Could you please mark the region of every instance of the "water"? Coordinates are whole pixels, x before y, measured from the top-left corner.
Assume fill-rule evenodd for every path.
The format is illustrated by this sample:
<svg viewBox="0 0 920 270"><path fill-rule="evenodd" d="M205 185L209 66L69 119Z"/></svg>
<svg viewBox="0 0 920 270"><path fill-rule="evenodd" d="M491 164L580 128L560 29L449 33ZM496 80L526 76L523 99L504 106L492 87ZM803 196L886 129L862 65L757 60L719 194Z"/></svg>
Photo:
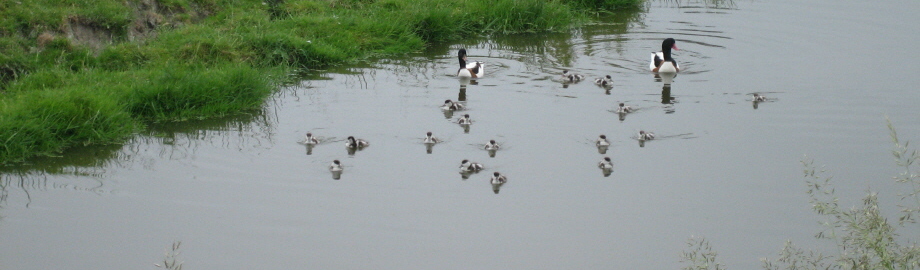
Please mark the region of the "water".
<svg viewBox="0 0 920 270"><path fill-rule="evenodd" d="M380 60L369 65L316 72L299 84L281 89L267 104L263 114L157 126L123 146L79 148L60 158L43 159L5 171L0 226L0 269L153 269L173 241L180 241L184 269L293 268L328 269L556 269L565 268L680 269L679 255L690 236L702 236L711 241L722 262L732 269L758 269L760 257L774 257L788 238L807 248L834 250L810 237L820 229L807 201L800 162L806 155L831 173L845 203L857 203L868 187L881 192L884 205L893 206L897 187L889 179L897 173L891 158L886 116L892 120L902 140L920 139L920 122L916 121L920 67L909 57L920 5L910 1L857 2L813 1L742 1L717 5L695 2L651 2L648 12L620 15L566 34L505 36L436 46L408 58ZM682 70L665 93L663 83L647 71L648 57L666 36L677 39ZM486 61L487 76L463 90L453 74L458 48L468 49L470 60ZM587 75L589 80L609 74L616 80L609 93L588 81L567 86L554 81L563 69ZM469 109L448 118L438 107L445 100L462 98ZM462 158L485 164L486 170L463 179L457 169ZM349 156L342 140L349 135L365 139L372 145ZM310 149L297 143L307 131L328 140ZM639 130L649 130L663 137L640 146L634 137ZM496 195L488 178L496 170L509 177ZM612 112L620 101L640 109L622 119ZM427 150L421 139L428 130L446 141ZM336 158L346 166L339 180L334 180L327 167ZM613 144L603 156L592 144L603 133ZM492 138L503 145L493 158L479 147ZM616 167L608 178L595 166L607 155ZM467 132L452 121L467 112L474 121ZM749 95L756 92L772 98L754 108Z"/></svg>

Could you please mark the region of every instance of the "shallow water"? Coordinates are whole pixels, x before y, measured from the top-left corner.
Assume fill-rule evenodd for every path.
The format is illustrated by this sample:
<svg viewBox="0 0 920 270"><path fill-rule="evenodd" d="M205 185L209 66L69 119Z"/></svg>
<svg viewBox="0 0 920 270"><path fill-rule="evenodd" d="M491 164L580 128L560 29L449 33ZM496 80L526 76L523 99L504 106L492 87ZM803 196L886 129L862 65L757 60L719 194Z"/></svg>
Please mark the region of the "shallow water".
<svg viewBox="0 0 920 270"><path fill-rule="evenodd" d="M855 204L868 188L879 191L886 205L894 205L895 173L885 116L891 118L902 140L920 139L916 108L920 68L909 56L920 5L910 1L840 3L825 1L748 1L717 5L694 2L652 2L647 12L618 16L565 34L505 36L437 46L403 59L384 59L371 65L316 72L299 84L279 90L261 114L158 126L125 145L77 149L60 158L37 160L26 166L5 169L0 226L0 269L153 269L173 241L180 241L184 269L236 269L240 268L381 269L678 269L687 238L702 235L712 242L721 262L733 269L758 269L760 257L774 257L788 238L808 248L828 246L811 238L820 229L808 203L800 163L805 154L834 175L840 196ZM677 38L679 50L674 54L683 69L668 88L647 71L649 52L658 50L663 37ZM463 89L453 75L459 48L467 48L471 60L486 61L487 76ZM462 159L483 163L486 170L463 179L457 170ZM554 81L564 68L587 76L589 81L567 85ZM468 109L448 117L439 107L445 99L463 100ZM369 140L370 146L350 155L343 145L347 135ZM497 170L509 178L496 195L488 177ZM298 143L307 131L326 139L311 149ZM611 112L620 101L640 110L622 118ZM428 130L445 141L427 150L421 139ZM660 137L641 146L635 137L639 130L653 131ZM609 73L615 81L609 92L590 81ZM604 133L612 144L602 156L592 141ZM480 147L492 138L503 145L493 158ZM346 166L338 181L326 167L336 158ZM608 155L615 169L607 178L596 164ZM474 121L467 132L453 121L467 113ZM758 92L772 99L754 106L750 94Z"/></svg>

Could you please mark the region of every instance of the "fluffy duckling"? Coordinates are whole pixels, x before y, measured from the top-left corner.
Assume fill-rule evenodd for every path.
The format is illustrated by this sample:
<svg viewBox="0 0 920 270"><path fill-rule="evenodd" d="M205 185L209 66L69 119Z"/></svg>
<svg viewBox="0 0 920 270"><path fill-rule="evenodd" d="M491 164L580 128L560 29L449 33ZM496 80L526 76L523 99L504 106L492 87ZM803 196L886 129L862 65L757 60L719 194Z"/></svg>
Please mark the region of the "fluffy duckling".
<svg viewBox="0 0 920 270"><path fill-rule="evenodd" d="M563 73L561 79L566 82L572 83L579 82L585 78L585 76L583 75L573 73L569 73L569 71L567 70L563 70Z"/></svg>
<svg viewBox="0 0 920 270"><path fill-rule="evenodd" d="M598 167L601 169L609 170L613 168L613 165L611 159L608 157L604 157L604 160L600 162L599 161Z"/></svg>
<svg viewBox="0 0 920 270"><path fill-rule="evenodd" d="M444 110L448 110L453 111L460 110L464 109L464 105L458 102L454 102L449 99L445 100L444 104L440 107Z"/></svg>
<svg viewBox="0 0 920 270"><path fill-rule="evenodd" d="M469 114L465 114L459 119L458 119L457 123L461 125L470 125L472 122L470 118Z"/></svg>
<svg viewBox="0 0 920 270"><path fill-rule="evenodd" d="M329 170L333 172L339 172L343 171L343 168L339 160L334 160L330 166L329 165Z"/></svg>
<svg viewBox="0 0 920 270"><path fill-rule="evenodd" d="M767 98L764 96L760 95L757 93L753 93L753 96L752 101L755 102L762 102L767 101Z"/></svg>
<svg viewBox="0 0 920 270"><path fill-rule="evenodd" d="M463 159L459 167L462 172L477 172L483 169L483 165L479 163L471 162L465 159Z"/></svg>
<svg viewBox="0 0 920 270"><path fill-rule="evenodd" d="M305 138L303 142L306 144L310 145L314 145L319 143L319 140L312 135L312 133L308 133L310 132L306 133Z"/></svg>
<svg viewBox="0 0 920 270"><path fill-rule="evenodd" d="M595 79L594 83L599 86L608 87L612 86L613 81L611 76L609 75L604 76L606 77Z"/></svg>
<svg viewBox="0 0 920 270"><path fill-rule="evenodd" d="M619 103L619 107L616 109L616 113L624 114L633 112L633 110L631 107L627 106L623 103Z"/></svg>
<svg viewBox="0 0 920 270"><path fill-rule="evenodd" d="M485 145L484 149L489 151L498 150L500 147L496 142L495 140L491 140Z"/></svg>
<svg viewBox="0 0 920 270"><path fill-rule="evenodd" d="M596 142L596 146L600 147L609 146L610 144L605 135L601 134L603 135L600 135Z"/></svg>
<svg viewBox="0 0 920 270"><path fill-rule="evenodd" d="M507 178L503 175L502 175L498 172L494 172L492 177L491 178L491 184L497 185L499 184L503 184L507 182Z"/></svg>
<svg viewBox="0 0 920 270"><path fill-rule="evenodd" d="M433 133L429 131L430 132L427 132L424 142L426 144L433 144L441 142L441 140L436 137L433 137Z"/></svg>
<svg viewBox="0 0 920 270"><path fill-rule="evenodd" d="M349 148L363 148L369 146L368 142L362 139L357 139L352 136L348 136L346 140L346 147Z"/></svg>
<svg viewBox="0 0 920 270"><path fill-rule="evenodd" d="M640 130L638 135L638 139L641 141L652 140L655 138L655 134L651 133L652 132L647 132Z"/></svg>

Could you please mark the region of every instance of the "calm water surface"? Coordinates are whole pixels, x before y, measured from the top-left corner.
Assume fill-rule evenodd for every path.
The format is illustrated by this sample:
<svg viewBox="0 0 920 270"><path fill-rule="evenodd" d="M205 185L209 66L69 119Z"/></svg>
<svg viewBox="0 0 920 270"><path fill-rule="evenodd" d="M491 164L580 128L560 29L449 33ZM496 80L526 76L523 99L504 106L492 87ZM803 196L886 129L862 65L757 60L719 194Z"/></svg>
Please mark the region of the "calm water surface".
<svg viewBox="0 0 920 270"><path fill-rule="evenodd" d="M278 91L258 115L156 126L125 145L78 149L60 158L42 160L4 171L0 231L0 269L153 269L173 241L179 241L186 269L680 269L679 255L692 235L710 239L722 262L732 269L756 269L760 257L774 257L788 238L807 248L831 249L810 237L820 229L807 201L800 162L806 154L834 175L840 196L855 204L869 187L880 192L886 205L894 204L897 187L888 179L895 174L885 117L891 118L903 140L920 140L918 63L909 55L917 42L920 5L915 1L797 1L779 0L710 5L698 2L652 2L647 12L617 16L566 34L508 36L436 46L411 57L310 74L310 79ZM668 89L647 70L648 56L667 36L679 40L675 56L683 68ZM488 76L463 89L454 75L458 48L469 49L471 60L486 61ZM565 86L555 80L564 68L594 78L612 74L616 82L609 92L589 81ZM485 164L485 170L464 180L456 169L463 158ZM438 108L445 99L464 100L468 110L448 116ZM348 136L366 139L372 146L350 155L341 141ZM496 170L510 178L497 195L488 179ZM620 101L640 109L622 119L610 112ZM298 143L308 131L327 140L310 149ZM427 150L421 139L428 130L446 141ZM642 129L663 137L640 146L634 135ZM346 166L339 180L334 180L327 167L336 158ZM602 133L613 143L604 156L592 143ZM492 138L504 145L492 158L481 146ZM616 168L607 178L596 166L607 155ZM464 112L474 120L468 131L453 122ZM752 106L751 92L767 95L771 101Z"/></svg>

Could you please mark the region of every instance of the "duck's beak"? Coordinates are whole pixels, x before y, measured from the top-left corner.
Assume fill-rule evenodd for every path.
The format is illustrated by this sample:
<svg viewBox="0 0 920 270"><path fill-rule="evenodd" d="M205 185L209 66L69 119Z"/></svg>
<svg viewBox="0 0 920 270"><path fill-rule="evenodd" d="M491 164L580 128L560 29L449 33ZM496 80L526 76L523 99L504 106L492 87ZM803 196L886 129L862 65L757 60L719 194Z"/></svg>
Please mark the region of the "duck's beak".
<svg viewBox="0 0 920 270"><path fill-rule="evenodd" d="M673 46L672 44L672 49L676 50L680 50L676 47L676 44L674 44Z"/></svg>

